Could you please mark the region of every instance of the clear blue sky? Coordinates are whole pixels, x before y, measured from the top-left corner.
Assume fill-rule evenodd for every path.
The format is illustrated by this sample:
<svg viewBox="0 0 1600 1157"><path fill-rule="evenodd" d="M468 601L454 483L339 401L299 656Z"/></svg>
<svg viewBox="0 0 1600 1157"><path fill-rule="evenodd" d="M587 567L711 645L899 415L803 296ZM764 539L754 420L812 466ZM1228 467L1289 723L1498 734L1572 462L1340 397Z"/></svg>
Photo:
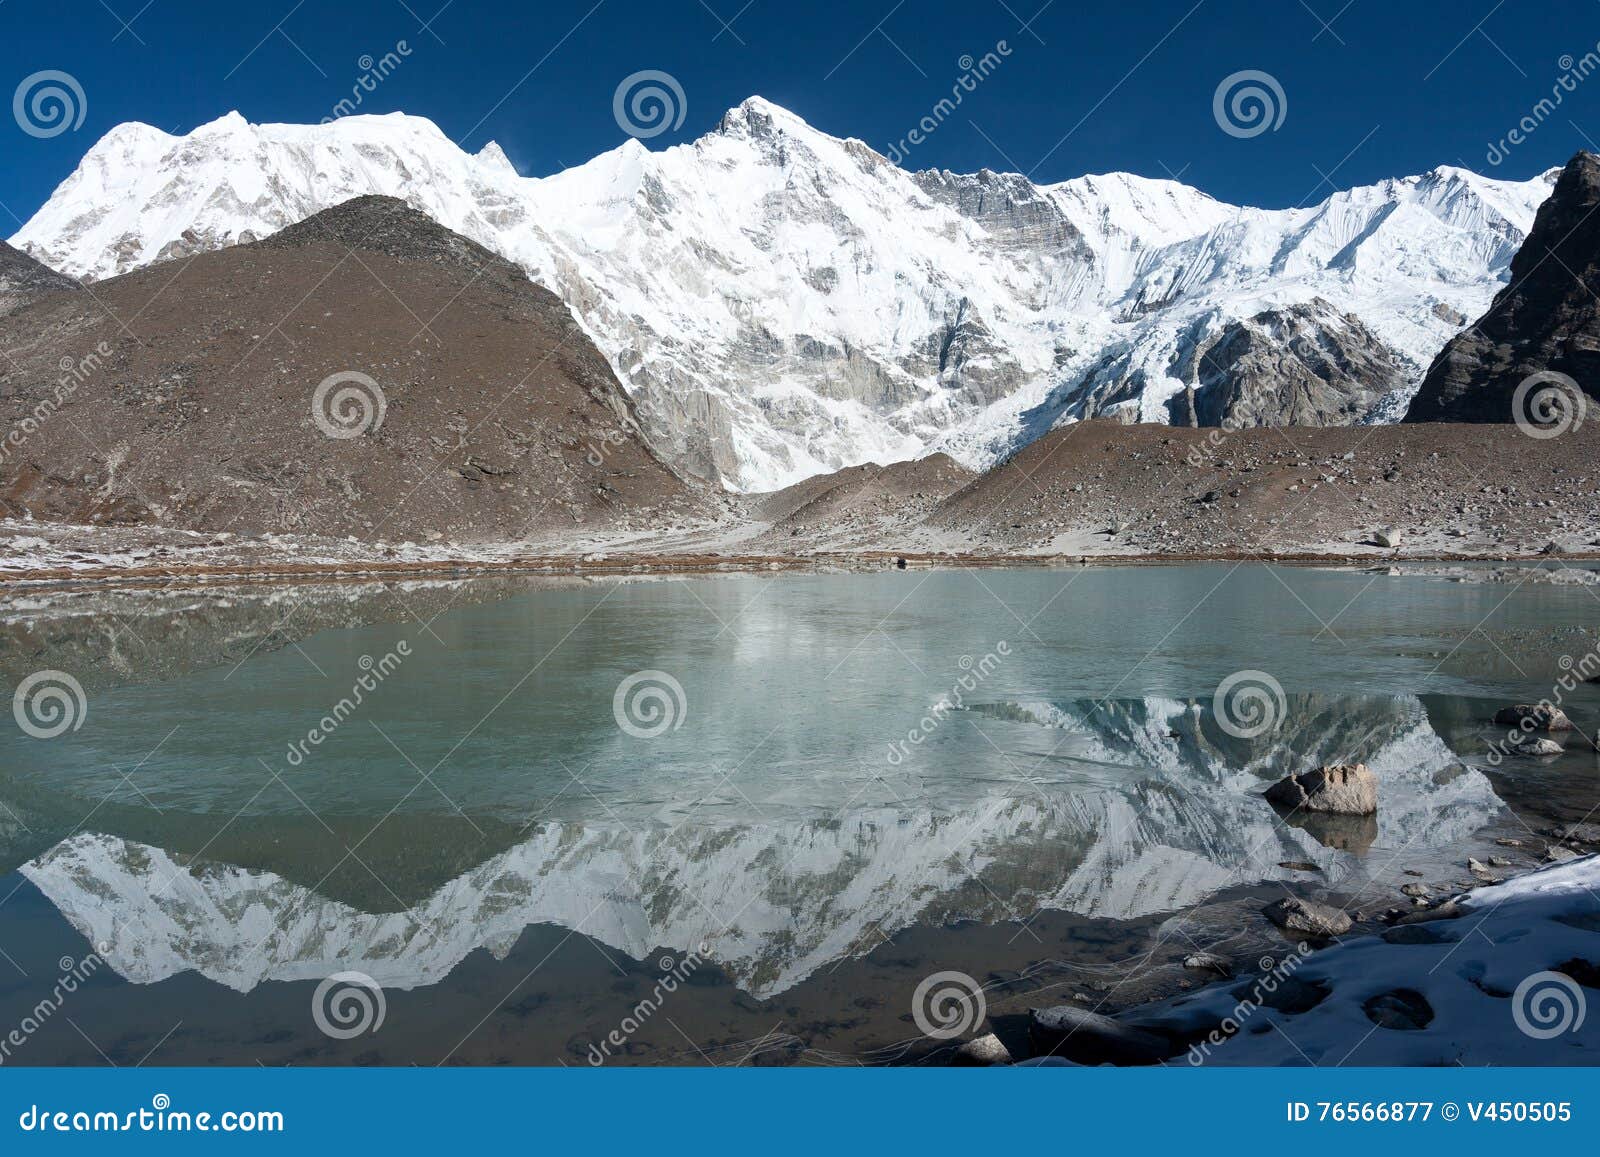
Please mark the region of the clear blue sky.
<svg viewBox="0 0 1600 1157"><path fill-rule="evenodd" d="M0 236L31 214L104 130L133 118L179 132L236 108L252 121L318 121L356 84L364 54L379 58L404 40L411 54L365 101L362 112L399 110L427 116L470 150L497 139L523 174L546 174L623 142L611 103L619 81L638 70L659 69L678 79L687 100L682 127L649 140L652 149L691 139L713 127L724 110L755 93L787 106L821 129L889 150L957 84L964 54L979 58L1005 40L1011 53L909 157L908 167L1016 169L1045 182L1113 168L1181 178L1225 199L1270 206L1298 204L1340 187L1451 163L1510 177L1528 177L1600 139L1600 74L1581 82L1498 167L1485 154L1558 85L1566 57L1580 58L1600 41L1600 4L1593 0L1182 0L1166 3L1017 0L866 0L833 4L781 3L777 0L563 0L523 4L467 0L318 0L229 3L164 0L0 0L0 97L40 70L63 70L79 82L87 104L82 126L45 139L27 135L0 111ZM1246 68L1270 73L1285 91L1287 110L1280 128L1251 138L1227 136L1213 118L1213 95L1223 77Z"/></svg>

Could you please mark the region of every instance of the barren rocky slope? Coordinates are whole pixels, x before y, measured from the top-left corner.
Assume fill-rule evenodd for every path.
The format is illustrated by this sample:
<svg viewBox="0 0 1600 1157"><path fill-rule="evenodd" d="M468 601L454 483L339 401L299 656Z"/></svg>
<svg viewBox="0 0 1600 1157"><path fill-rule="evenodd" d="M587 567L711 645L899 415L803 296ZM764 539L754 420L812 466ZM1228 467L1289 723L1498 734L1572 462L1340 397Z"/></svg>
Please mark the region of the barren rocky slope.
<svg viewBox="0 0 1600 1157"><path fill-rule="evenodd" d="M1403 553L1523 554L1542 551L1553 541L1561 551L1592 552L1600 529L1600 432L1588 427L1541 443L1511 425L1426 425L1221 431L1089 422L1053 432L941 503L925 525L928 532L996 550L1128 555L1305 552L1353 555Z"/></svg>
<svg viewBox="0 0 1600 1157"><path fill-rule="evenodd" d="M207 532L282 533L381 540L509 541L561 527L669 527L704 513L704 498L658 459L637 435L632 405L605 361L554 294L529 282L520 269L391 198L361 197L308 219L269 240L175 261L99 283L93 295L51 295L0 321L0 422L19 434L0 476L0 501L10 516L56 522L176 527Z"/></svg>
<svg viewBox="0 0 1600 1157"><path fill-rule="evenodd" d="M57 272L25 253L0 240L0 317L11 313L47 294L79 289L81 285L73 279Z"/></svg>

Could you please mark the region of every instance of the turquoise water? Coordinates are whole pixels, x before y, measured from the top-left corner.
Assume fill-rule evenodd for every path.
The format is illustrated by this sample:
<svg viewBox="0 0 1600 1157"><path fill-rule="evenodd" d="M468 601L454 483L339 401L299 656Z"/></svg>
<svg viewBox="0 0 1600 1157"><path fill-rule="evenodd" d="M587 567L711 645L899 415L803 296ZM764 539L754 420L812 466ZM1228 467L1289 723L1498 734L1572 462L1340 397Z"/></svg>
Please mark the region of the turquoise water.
<svg viewBox="0 0 1600 1157"><path fill-rule="evenodd" d="M1283 886L1357 893L1403 862L1443 872L1494 835L1582 817L1598 800L1595 753L1576 735L1557 759L1489 759L1495 706L1549 695L1562 661L1591 649L1600 601L1589 587L1249 565L715 577L641 582L498 581L35 595L6 603L1 664L14 687L40 669L69 674L84 691L70 728L44 739L11 725L0 736L0 1024L22 1018L57 981L61 962L96 952L94 976L16 1052L16 1063L326 1063L579 1063L668 974L683 981L607 1063L895 1059L917 1044L907 1002L919 979L942 965L1006 979L1046 966L1054 983L1082 985L1137 954L1173 915ZM1309 764L1360 759L1383 781L1378 817L1334 827L1286 823L1258 795L1273 778ZM319 982L355 970L383 991L383 1027L346 1040L321 1032L309 1012ZM1567 708L1585 734L1600 720L1600 691L1579 686ZM1262 696L1217 703L1217 688L1239 675Z"/></svg>

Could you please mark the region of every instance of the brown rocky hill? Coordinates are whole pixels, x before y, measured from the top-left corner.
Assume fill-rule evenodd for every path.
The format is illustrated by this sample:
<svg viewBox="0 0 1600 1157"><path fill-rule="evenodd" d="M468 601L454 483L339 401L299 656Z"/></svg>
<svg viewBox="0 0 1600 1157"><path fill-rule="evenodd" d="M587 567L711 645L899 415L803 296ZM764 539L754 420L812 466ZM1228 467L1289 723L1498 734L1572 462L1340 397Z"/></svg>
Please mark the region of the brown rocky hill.
<svg viewBox="0 0 1600 1157"><path fill-rule="evenodd" d="M5 242L0 240L0 316L5 316L47 294L81 289L80 283L67 276L59 273Z"/></svg>
<svg viewBox="0 0 1600 1157"><path fill-rule="evenodd" d="M10 431L0 463L0 513L48 522L155 524L211 532L314 534L374 540L500 541L563 529L670 526L706 513L706 497L665 465L639 437L630 400L562 302L503 259L391 198L362 197L327 210L267 240L173 261L96 284L92 302L73 295L47 296L0 321L0 420Z"/></svg>
<svg viewBox="0 0 1600 1157"><path fill-rule="evenodd" d="M1548 200L1540 207L1532 230L1513 260L1508 285L1496 297L1486 315L1453 339L1434 361L1408 411L1405 421L1513 422L1517 386L1534 373L1551 371L1572 377L1592 400L1600 396L1600 220L1600 156L1581 151L1564 167Z"/></svg>
<svg viewBox="0 0 1600 1157"><path fill-rule="evenodd" d="M1535 441L1513 424L1496 427L1439 423L1361 427L1282 427L1224 431L1091 421L1054 430L938 504L925 526L979 550L1049 550L1066 553L1263 555L1274 552L1338 553L1365 543L1377 549L1385 529L1408 550L1485 554L1537 552L1553 541L1564 551L1592 551L1600 528L1600 427L1586 426L1555 439Z"/></svg>

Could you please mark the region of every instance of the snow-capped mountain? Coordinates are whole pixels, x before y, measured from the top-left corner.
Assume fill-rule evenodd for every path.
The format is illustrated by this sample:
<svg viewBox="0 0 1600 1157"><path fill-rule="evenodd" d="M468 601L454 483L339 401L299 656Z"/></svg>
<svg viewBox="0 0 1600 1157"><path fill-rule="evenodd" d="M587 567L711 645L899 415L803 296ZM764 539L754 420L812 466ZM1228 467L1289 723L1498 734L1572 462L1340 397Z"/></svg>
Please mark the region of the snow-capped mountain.
<svg viewBox="0 0 1600 1157"><path fill-rule="evenodd" d="M337 969L358 968L386 987L408 989L437 983L479 946L503 956L528 925L547 923L582 932L639 960L658 947L690 953L703 944L743 990L764 1000L910 926L1026 919L1045 909L1119 920L1185 910L1224 888L1291 878L1282 860L1314 861L1330 886L1359 874L1359 857L1307 829L1284 824L1258 792L1273 768L1355 753L1381 777L1384 802L1367 839L1416 854L1464 840L1504 806L1482 772L1463 768L1433 729L1420 700L1296 696L1284 729L1253 740L1229 736L1202 704L1165 699L991 704L985 714L1077 734L1079 767L1119 773L1086 778L1051 800L1035 792L987 795L957 809L905 806L849 808L823 817L763 813L751 822L693 823L669 830L625 826L605 813L586 821L541 823L528 838L443 885L403 911L363 912L277 872L230 866L228 839L208 845L208 858L189 862L126 836L78 831L19 869L124 977L149 984L190 969L241 992L271 980L319 979Z"/></svg>
<svg viewBox="0 0 1600 1157"><path fill-rule="evenodd" d="M59 271L98 279L192 252L261 237L348 198L372 192L396 196L513 260L564 299L631 391L657 445L684 468L742 490L772 489L822 471L943 451L983 468L1061 421L1110 412L1146 420L1187 420L1186 394L1215 385L1204 369L1212 344L1263 314L1294 308L1301 349L1321 349L1353 330L1363 350L1377 349L1388 398L1352 397L1285 344L1319 398L1309 409L1363 421L1398 414L1443 342L1490 303L1554 178L1497 182L1454 167L1340 192L1304 209L1266 210L1227 205L1183 184L1117 173L1037 186L1018 174L906 172L858 140L833 138L767 101L751 97L699 141L651 153L636 141L545 179L520 177L494 143L469 155L427 120L402 114L350 117L320 126L251 125L235 112L179 138L142 124L122 124L101 139L12 242ZM1332 337L1304 332L1319 316L1331 318ZM1263 321L1252 328L1257 339L1282 327ZM1248 421L1261 421L1262 400L1251 399Z"/></svg>

